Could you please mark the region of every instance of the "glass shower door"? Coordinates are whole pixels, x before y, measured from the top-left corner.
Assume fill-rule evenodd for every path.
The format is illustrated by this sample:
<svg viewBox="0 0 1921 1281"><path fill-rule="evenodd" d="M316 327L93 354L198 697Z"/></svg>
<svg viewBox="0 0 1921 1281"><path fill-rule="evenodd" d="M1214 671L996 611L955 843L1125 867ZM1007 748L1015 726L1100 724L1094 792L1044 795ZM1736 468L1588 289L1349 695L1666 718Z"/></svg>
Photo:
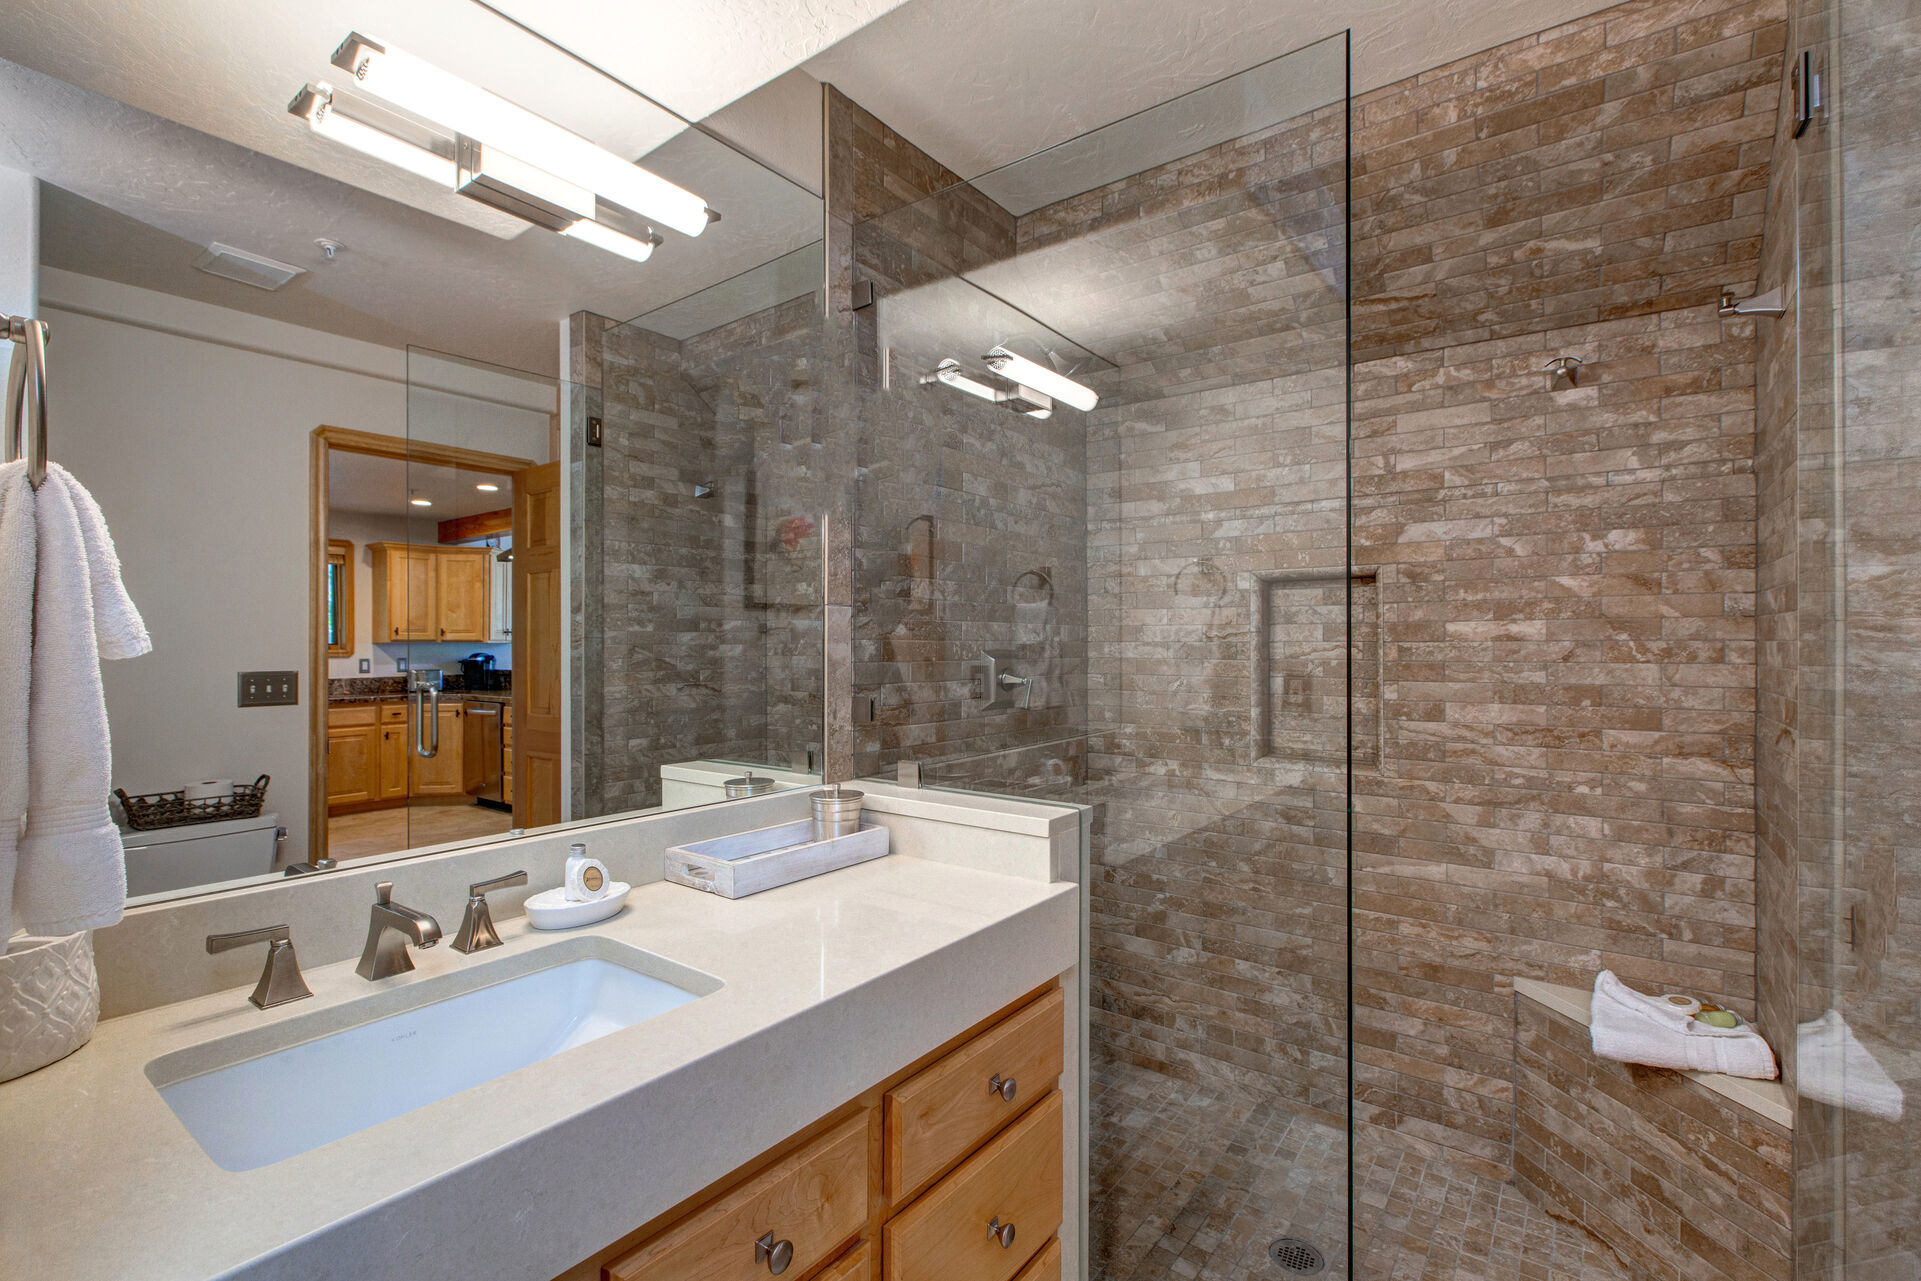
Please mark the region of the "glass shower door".
<svg viewBox="0 0 1921 1281"><path fill-rule="evenodd" d="M864 774L915 761L925 783L1075 802L1090 807L1086 957L1090 1007L1086 1273L1110 1281L1279 1275L1291 1265L1350 1275L1350 773L1378 762L1379 647L1375 580L1351 561L1348 484L1347 41L1338 36L945 190L877 213L852 230L855 275L876 284L877 305L853 321L872 386L846 416L861 423L857 691L876 711L859 736ZM1034 365L1090 393L1030 384Z"/></svg>
<svg viewBox="0 0 1921 1281"><path fill-rule="evenodd" d="M1798 391L1800 750L1799 1032L1795 1056L1797 1276L1843 1281L1921 1276L1921 1058L1921 934L1921 820L1912 802L1921 784L1921 660L1913 583L1921 573L1914 477L1921 458L1913 411L1921 384L1921 210L1912 196L1921 168L1921 125L1914 109L1921 20L1913 5L1874 0L1822 0L1797 6L1795 40L1820 88L1815 120L1795 145L1798 193Z"/></svg>

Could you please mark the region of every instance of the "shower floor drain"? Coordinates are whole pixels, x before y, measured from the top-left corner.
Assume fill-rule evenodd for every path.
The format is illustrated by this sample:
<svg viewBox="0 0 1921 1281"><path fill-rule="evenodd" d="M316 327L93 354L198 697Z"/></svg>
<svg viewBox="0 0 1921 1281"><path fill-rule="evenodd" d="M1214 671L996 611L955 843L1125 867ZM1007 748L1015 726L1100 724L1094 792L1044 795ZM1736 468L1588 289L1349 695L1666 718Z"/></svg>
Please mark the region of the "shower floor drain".
<svg viewBox="0 0 1921 1281"><path fill-rule="evenodd" d="M1321 1251L1309 1242L1296 1237L1283 1237L1271 1243L1267 1250L1270 1260L1292 1274L1304 1276L1318 1275L1326 1269L1326 1260Z"/></svg>

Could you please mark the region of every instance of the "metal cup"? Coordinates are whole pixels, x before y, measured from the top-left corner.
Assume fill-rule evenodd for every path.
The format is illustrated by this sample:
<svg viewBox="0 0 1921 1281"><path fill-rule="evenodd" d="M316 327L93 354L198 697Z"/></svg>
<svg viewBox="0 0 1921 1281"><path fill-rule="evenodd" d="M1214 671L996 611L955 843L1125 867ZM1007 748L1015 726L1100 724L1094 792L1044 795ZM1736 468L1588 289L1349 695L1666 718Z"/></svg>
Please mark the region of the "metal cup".
<svg viewBox="0 0 1921 1281"><path fill-rule="evenodd" d="M772 791L775 785L775 780L768 778L756 778L750 772L746 776L725 779L723 786L727 800L762 795Z"/></svg>
<svg viewBox="0 0 1921 1281"><path fill-rule="evenodd" d="M836 785L828 789L810 793L813 809L814 838L818 841L854 834L860 830L864 794L860 791L846 790Z"/></svg>

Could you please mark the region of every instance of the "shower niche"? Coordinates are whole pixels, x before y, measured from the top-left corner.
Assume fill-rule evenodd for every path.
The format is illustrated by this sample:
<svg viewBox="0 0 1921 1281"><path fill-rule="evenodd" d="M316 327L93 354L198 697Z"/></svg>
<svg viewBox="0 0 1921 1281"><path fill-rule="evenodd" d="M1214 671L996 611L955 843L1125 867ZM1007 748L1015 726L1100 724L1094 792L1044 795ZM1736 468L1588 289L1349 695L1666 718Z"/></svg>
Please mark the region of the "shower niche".
<svg viewBox="0 0 1921 1281"><path fill-rule="evenodd" d="M1352 685L1352 763L1377 768L1380 759L1381 665L1378 582L1374 574L1350 574L1337 569L1260 572L1242 578L1249 602L1251 755L1256 762L1330 763L1348 760L1350 680Z"/></svg>

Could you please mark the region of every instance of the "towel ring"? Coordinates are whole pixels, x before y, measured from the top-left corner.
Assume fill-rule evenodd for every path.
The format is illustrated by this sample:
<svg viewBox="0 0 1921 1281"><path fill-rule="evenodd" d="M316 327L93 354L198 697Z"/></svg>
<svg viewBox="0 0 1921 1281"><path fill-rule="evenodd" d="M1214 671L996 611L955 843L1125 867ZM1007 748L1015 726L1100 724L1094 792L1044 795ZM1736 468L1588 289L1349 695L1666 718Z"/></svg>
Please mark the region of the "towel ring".
<svg viewBox="0 0 1921 1281"><path fill-rule="evenodd" d="M14 345L10 361L4 430L5 461L11 462L26 458L28 483L37 490L45 480L48 450L45 372L45 350L49 329L44 321L8 316L4 320L8 337Z"/></svg>
<svg viewBox="0 0 1921 1281"><path fill-rule="evenodd" d="M1034 590L1044 590L1046 594L1046 603L1050 608L1054 603L1054 587L1051 578L1045 569L1031 569L1024 572L1015 579L1010 591L1018 591L1030 579L1038 580Z"/></svg>

